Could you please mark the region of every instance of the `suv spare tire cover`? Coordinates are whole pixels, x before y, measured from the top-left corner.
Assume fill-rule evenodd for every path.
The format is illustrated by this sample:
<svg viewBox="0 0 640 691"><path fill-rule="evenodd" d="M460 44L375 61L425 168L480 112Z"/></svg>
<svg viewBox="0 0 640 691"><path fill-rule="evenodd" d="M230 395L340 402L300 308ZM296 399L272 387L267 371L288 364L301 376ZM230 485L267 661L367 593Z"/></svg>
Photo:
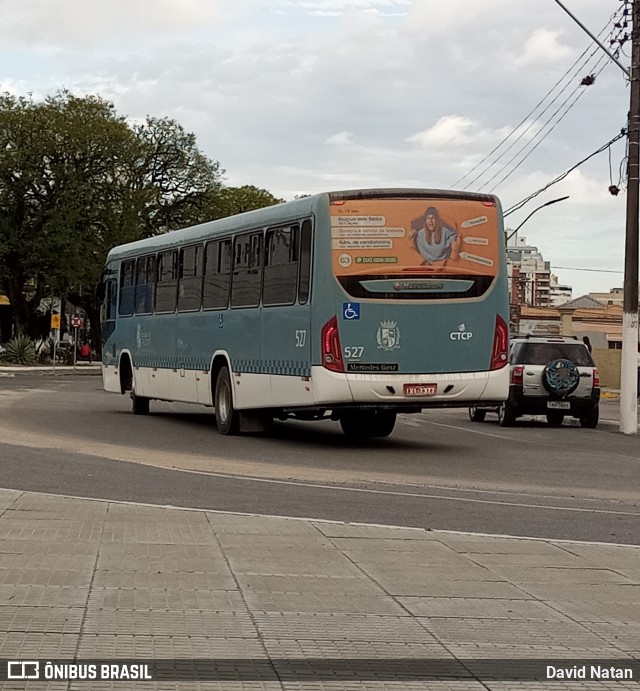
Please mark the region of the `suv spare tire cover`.
<svg viewBox="0 0 640 691"><path fill-rule="evenodd" d="M580 378L579 370L573 362L567 359L557 359L547 364L543 372L543 383L546 389L551 393L562 395L566 395L571 393L577 388Z"/></svg>

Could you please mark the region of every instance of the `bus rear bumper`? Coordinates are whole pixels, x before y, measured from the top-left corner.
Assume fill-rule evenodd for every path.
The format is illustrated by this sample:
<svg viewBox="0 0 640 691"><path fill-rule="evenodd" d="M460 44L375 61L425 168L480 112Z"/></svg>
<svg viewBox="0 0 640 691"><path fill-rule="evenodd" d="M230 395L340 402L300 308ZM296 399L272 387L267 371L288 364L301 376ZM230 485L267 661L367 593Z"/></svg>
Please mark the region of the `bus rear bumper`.
<svg viewBox="0 0 640 691"><path fill-rule="evenodd" d="M407 406L423 408L436 407L465 407L472 403L487 401L493 402L506 400L509 390L509 367L487 372L446 373L430 374L340 373L332 372L322 367L312 367L312 377L314 396L314 403L327 406L336 405L378 405L403 407Z"/></svg>

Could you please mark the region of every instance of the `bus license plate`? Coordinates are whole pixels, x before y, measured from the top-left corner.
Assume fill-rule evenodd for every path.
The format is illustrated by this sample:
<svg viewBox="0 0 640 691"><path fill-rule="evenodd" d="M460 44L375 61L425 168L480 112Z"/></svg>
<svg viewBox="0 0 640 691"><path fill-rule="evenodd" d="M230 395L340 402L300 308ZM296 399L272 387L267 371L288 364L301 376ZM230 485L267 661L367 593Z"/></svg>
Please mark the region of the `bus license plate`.
<svg viewBox="0 0 640 691"><path fill-rule="evenodd" d="M571 405L569 401L547 401L547 408L552 409L570 409Z"/></svg>
<svg viewBox="0 0 640 691"><path fill-rule="evenodd" d="M403 391L404 395L409 396L417 396L432 395L436 394L437 390L437 384L433 383L434 384L404 384Z"/></svg>

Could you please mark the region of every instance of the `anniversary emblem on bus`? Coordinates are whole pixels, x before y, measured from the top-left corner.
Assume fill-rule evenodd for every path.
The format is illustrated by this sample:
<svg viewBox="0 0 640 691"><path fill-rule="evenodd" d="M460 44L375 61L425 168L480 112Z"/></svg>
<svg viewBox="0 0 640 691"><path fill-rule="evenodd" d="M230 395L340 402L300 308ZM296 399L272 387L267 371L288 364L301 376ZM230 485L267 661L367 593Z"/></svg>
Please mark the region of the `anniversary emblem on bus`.
<svg viewBox="0 0 640 691"><path fill-rule="evenodd" d="M399 347L400 335L399 330L395 321L382 321L377 331L377 340L378 348L387 351L391 351Z"/></svg>

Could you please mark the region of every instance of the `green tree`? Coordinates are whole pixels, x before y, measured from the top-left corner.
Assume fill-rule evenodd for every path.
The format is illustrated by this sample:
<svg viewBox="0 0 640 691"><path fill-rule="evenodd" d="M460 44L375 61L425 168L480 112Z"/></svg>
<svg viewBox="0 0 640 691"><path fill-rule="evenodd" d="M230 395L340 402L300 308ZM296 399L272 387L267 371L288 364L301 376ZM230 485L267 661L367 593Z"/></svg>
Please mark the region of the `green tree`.
<svg viewBox="0 0 640 691"><path fill-rule="evenodd" d="M285 200L277 198L266 190L249 185L238 187L223 187L219 191L211 200L211 204L209 210L211 220L222 218L252 210L258 209L284 202Z"/></svg>
<svg viewBox="0 0 640 691"><path fill-rule="evenodd" d="M212 161L199 151L194 134L188 133L173 120L148 117L145 123L134 127L134 132L141 146L142 154L135 162L132 179L134 189L143 192L144 203L137 211L144 234L149 236L210 220L210 211L212 200L216 199L221 189L221 181L224 173L218 162Z"/></svg>
<svg viewBox="0 0 640 691"><path fill-rule="evenodd" d="M142 124L130 126L123 117L117 115L113 105L97 96L79 97L63 92L39 102L6 94L0 95L0 284L14 308L14 325L16 333L27 333L40 298L53 293L70 295L74 303L85 308L94 327L98 326L94 290L107 253L112 246L208 219L213 201L221 185L223 170L199 152L194 135L186 133L180 125L168 119L149 118Z"/></svg>
<svg viewBox="0 0 640 691"><path fill-rule="evenodd" d="M99 325L97 285L109 249L118 244L162 233L209 220L209 208L221 186L223 171L218 163L210 160L198 150L195 135L188 133L174 120L148 117L145 122L132 128L136 144L130 155L123 162L121 185L114 199L110 197L101 217L107 221L102 232L95 232L90 235L91 246L84 246L82 268L74 274L66 274L71 290L69 297L73 303L82 307L88 314L92 325L94 343L100 343L97 331Z"/></svg>
<svg viewBox="0 0 640 691"><path fill-rule="evenodd" d="M61 289L65 274L82 265L81 245L88 244L83 237L93 229L106 199L106 186L113 197L122 177L120 161L137 145L135 137L122 118L118 117L110 104L96 97L79 98L63 93L39 103L5 94L0 97L0 206L2 217L0 224L0 280L14 310L14 326L18 334L27 332L34 309L51 289Z"/></svg>

